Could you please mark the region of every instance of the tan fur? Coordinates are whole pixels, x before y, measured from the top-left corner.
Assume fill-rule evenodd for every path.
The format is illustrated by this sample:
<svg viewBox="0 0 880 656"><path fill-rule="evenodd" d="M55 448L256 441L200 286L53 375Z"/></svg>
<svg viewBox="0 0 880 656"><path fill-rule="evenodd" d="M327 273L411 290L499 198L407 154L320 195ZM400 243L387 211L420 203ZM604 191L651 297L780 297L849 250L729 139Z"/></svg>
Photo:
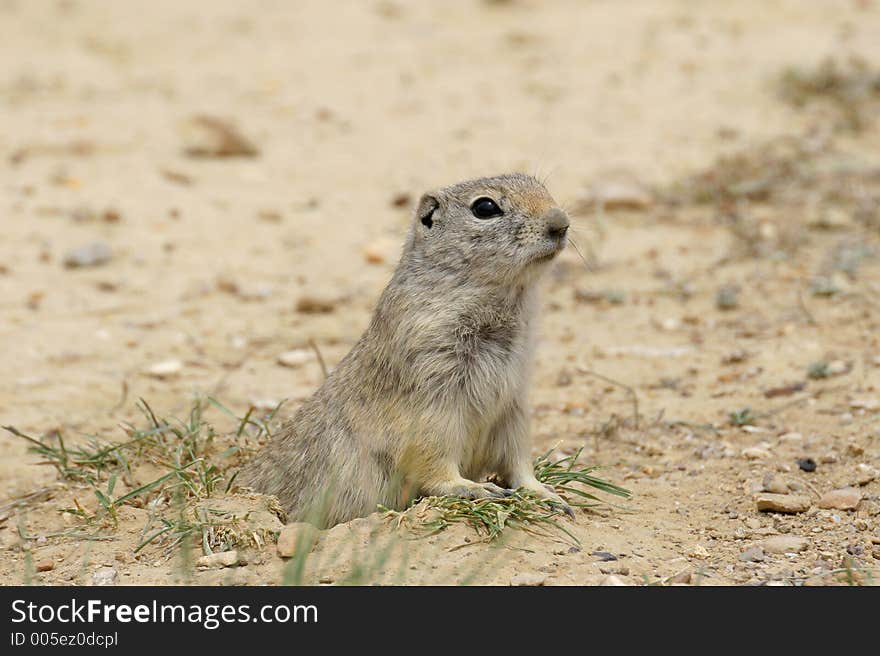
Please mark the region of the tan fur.
<svg viewBox="0 0 880 656"><path fill-rule="evenodd" d="M369 327L354 347L270 443L245 468L242 481L259 491L277 496L293 520L305 520L327 526L374 512L378 504L399 509L418 495L456 495L474 498L502 495L509 491L484 480L491 473L510 488L525 487L567 508L560 498L533 477L527 409L527 392L537 310L536 281L548 263L564 246L568 220L541 183L522 173L463 182L422 196L396 272L381 296ZM502 217L477 218L470 209L475 199L489 197L504 211Z"/></svg>

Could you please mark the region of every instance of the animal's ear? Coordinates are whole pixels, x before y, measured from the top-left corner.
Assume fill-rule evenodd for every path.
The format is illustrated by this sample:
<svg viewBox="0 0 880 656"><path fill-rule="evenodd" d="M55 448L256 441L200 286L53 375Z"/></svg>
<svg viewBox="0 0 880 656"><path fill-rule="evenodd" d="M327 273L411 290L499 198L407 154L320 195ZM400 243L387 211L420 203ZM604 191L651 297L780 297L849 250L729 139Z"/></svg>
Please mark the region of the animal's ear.
<svg viewBox="0 0 880 656"><path fill-rule="evenodd" d="M424 194L419 201L416 211L416 219L424 226L429 229L433 227L434 223L434 213L439 207L439 202L435 195L429 194Z"/></svg>

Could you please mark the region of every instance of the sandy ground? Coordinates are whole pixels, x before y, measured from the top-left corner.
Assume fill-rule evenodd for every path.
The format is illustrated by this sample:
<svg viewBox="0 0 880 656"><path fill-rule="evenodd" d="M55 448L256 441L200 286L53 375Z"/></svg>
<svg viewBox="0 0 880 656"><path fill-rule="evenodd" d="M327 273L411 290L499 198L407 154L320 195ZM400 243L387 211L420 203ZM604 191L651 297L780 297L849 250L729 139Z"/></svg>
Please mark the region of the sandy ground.
<svg viewBox="0 0 880 656"><path fill-rule="evenodd" d="M625 583L871 583L880 568L880 290L877 266L880 128L871 118L858 134L841 128L834 106L820 102L797 108L780 100L778 76L789 67L810 69L828 56L880 61L880 9L875 2L538 1L413 3L397 1L209 3L0 0L0 99L2 103L0 211L0 422L37 436L60 430L71 443L88 435L121 440L120 421L136 421L139 396L164 415L185 414L195 397L212 394L237 413L287 398L286 413L316 388L323 374L314 360L294 368L278 365L278 354L315 342L331 367L355 342L391 272L418 193L469 177L520 169L540 176L575 218L574 240L597 258L593 272L569 248L547 281L533 396L535 451L584 449L584 457L635 494L624 508L601 508L564 523L581 544L518 533L493 550L463 526L417 541L373 518L338 527L321 537L305 581L340 582L359 567L379 582L506 584L523 573L544 584L597 584L612 576ZM270 544L241 556L246 566L181 573L177 556L155 545L134 554L148 511L125 506L107 541L77 540L62 509L92 497L90 490L64 483L15 436L0 433L0 581L89 584L96 567L114 567L119 584L206 583L281 583L285 566ZM710 170L728 152L752 153L788 134L802 146L768 196L748 195L727 206L690 199L693 174ZM197 158L183 152L196 139L186 122L198 114L232 120L260 151L253 157ZM639 209L600 211L584 199L621 178L653 192ZM761 513L754 496L767 489L808 496L810 509L796 514ZM97 241L112 250L108 263L75 269L64 266L68 252ZM860 499L855 509L819 508L821 495L851 485ZM803 161L824 171L820 182L787 177ZM737 307L720 309L717 294L727 284L737 288ZM168 360L180 361L180 372L158 379L149 369ZM775 548L764 541L781 536L805 538L798 547ZM302 313L303 298L325 301L329 312ZM628 391L588 372L629 385L639 401L636 418ZM816 361L830 364L827 378L807 378ZM817 275L836 287L830 296L817 287ZM215 410L209 419L228 429L230 420ZM816 471L802 472L796 460L815 460Z"/></svg>

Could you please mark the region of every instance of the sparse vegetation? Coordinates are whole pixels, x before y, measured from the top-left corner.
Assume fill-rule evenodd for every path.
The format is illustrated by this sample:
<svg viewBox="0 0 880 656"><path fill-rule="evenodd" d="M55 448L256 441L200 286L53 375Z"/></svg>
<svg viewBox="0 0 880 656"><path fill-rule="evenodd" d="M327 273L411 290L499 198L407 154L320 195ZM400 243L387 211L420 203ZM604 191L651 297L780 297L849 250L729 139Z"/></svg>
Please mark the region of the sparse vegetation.
<svg viewBox="0 0 880 656"><path fill-rule="evenodd" d="M208 404L235 418L233 413L213 398L195 401L186 420L160 418L143 399L138 404L147 424L142 429L125 424L126 441L116 444L91 438L82 446L70 447L58 433L36 439L8 425L3 428L29 443L31 450L42 458L41 463L55 467L61 478L94 495L99 503L90 511L73 495L74 506L63 510L78 519L77 525L56 537L100 539L110 537L118 524L119 509L129 506L149 511L134 553L156 544L166 558L179 552L191 569L190 548L196 548L206 555L243 546L262 548L273 539L280 525L270 517L283 517L283 511L267 496L263 512L238 512L223 500L240 492L234 485L244 436L253 442L271 434L278 408L259 418L252 407L238 422L237 429L228 434L220 434L202 415ZM530 493L519 491L507 498L471 500L452 497L430 497L404 512L386 511L386 515L421 532L436 532L455 522L466 522L488 541L498 538L507 528L538 532L557 531L577 543L577 539L558 521L560 509ZM579 463L580 452L553 461L548 452L534 462L538 479L569 499L572 506L589 507L603 501L594 491L628 499L630 492L595 475L596 468ZM305 563L316 538L306 531L285 571L284 582L297 583L304 581ZM363 582L378 562L385 562L393 545L389 543L355 567L344 583ZM136 484L146 470L156 472L148 483Z"/></svg>
<svg viewBox="0 0 880 656"><path fill-rule="evenodd" d="M826 59L814 68L788 68L780 77L779 88L783 100L797 107L804 107L816 103L824 103L831 106L838 116L838 128L857 132L861 132L877 113L877 104L880 99L880 70L875 69L864 58L852 57L842 61L832 58Z"/></svg>
<svg viewBox="0 0 880 656"><path fill-rule="evenodd" d="M744 408L739 410L734 411L729 414L729 421L731 425L739 427L749 425L753 425L757 419L756 416L750 408Z"/></svg>
<svg viewBox="0 0 880 656"><path fill-rule="evenodd" d="M409 526L418 531L430 533L440 531L454 523L462 522L471 526L488 542L495 540L509 527L538 532L557 531L563 533L576 543L577 539L558 521L560 510L551 503L529 492L520 490L508 497L470 500L454 497L430 497L404 512L386 511L387 515L399 524ZM596 468L579 463L580 449L574 454L557 460L551 460L551 451L535 460L535 474L539 481L551 486L559 493L569 499L571 505L577 507L589 507L605 501L589 489L628 499L631 494L628 490L595 476Z"/></svg>
<svg viewBox="0 0 880 656"><path fill-rule="evenodd" d="M244 543L262 546L268 536L265 528L245 526L242 518L227 510L214 508L205 501L233 491L242 436L255 440L269 433L278 408L261 418L256 417L252 408L239 421L238 428L231 435L219 435L203 417L205 406L212 405L229 414L233 414L211 397L194 403L186 420L159 418L144 399L137 404L146 421L145 428L122 425L128 439L120 443L104 442L93 436L80 446L69 446L58 432L38 438L27 435L11 426L3 427L9 432L27 441L31 451L42 458L41 463L55 467L61 479L78 485L98 500L93 511L74 493L72 506L61 511L78 518L79 523L67 532L70 536L99 538L117 526L120 509L125 506L149 510L149 514L139 542L134 548L135 554L151 543L161 544L166 556L190 538L206 555ZM153 472L147 482L139 483L148 472ZM280 508L270 507L266 510L282 514Z"/></svg>

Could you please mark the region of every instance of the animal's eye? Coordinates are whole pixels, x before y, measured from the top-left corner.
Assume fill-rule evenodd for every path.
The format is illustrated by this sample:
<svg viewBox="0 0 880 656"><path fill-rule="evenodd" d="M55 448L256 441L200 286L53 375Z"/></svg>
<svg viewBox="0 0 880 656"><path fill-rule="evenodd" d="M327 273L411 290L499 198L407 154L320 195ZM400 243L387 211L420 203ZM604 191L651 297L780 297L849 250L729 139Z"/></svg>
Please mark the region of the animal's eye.
<svg viewBox="0 0 880 656"><path fill-rule="evenodd" d="M503 213L500 207L491 198L485 197L481 197L474 201L471 206L471 210L474 216L481 219L486 219L501 216Z"/></svg>

